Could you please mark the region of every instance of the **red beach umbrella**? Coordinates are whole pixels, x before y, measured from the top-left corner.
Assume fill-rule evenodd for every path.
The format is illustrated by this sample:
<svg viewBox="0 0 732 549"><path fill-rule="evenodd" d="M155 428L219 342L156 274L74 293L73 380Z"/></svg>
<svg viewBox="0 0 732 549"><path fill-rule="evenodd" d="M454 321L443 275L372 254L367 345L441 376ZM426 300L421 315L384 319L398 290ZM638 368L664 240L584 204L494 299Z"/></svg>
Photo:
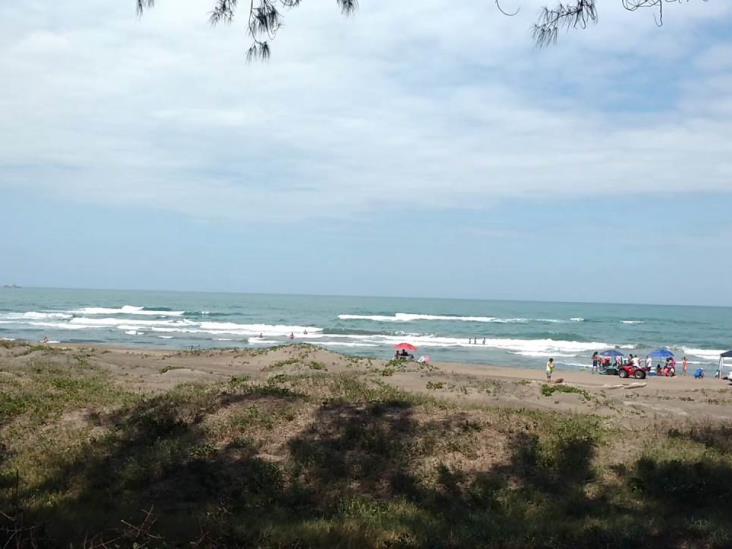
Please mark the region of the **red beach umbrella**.
<svg viewBox="0 0 732 549"><path fill-rule="evenodd" d="M399 351L404 350L410 352L415 352L417 351L417 347L409 343L402 343L395 345L395 349Z"/></svg>

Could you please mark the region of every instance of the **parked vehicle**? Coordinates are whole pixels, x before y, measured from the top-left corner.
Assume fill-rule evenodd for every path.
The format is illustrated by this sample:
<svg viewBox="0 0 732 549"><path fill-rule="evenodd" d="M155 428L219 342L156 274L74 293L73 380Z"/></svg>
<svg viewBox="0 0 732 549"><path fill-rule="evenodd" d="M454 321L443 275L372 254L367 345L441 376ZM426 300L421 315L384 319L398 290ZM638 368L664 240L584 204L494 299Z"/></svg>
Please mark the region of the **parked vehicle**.
<svg viewBox="0 0 732 549"><path fill-rule="evenodd" d="M620 366L618 372L619 377L623 378L627 378L632 377L636 379L646 379L647 373L645 369L641 367L630 364L625 364Z"/></svg>

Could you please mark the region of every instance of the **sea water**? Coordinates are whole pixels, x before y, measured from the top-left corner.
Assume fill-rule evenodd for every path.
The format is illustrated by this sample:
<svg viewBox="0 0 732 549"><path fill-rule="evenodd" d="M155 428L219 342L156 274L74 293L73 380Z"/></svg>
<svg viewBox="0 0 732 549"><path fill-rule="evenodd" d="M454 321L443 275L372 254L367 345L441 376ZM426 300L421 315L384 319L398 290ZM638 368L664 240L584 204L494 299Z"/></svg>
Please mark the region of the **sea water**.
<svg viewBox="0 0 732 549"><path fill-rule="evenodd" d="M429 355L436 362L456 362L541 368L549 357L554 357L560 368L589 368L591 352L614 348L643 357L651 350L668 346L679 359L687 355L692 369L702 367L711 372L717 367L720 352L732 348L732 308L671 306L404 298L308 296L177 292L4 288L0 290L0 339L92 344L170 349L235 347L258 348L292 342L313 344L344 353L389 359L396 343L408 342L418 346L417 355Z"/></svg>

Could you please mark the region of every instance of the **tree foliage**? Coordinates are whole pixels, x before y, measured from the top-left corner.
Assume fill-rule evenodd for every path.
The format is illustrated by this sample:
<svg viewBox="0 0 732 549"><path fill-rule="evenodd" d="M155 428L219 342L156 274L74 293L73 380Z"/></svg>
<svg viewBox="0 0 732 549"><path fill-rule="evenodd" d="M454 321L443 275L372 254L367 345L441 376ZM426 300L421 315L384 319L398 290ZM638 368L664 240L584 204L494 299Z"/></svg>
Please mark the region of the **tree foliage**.
<svg viewBox="0 0 732 549"><path fill-rule="evenodd" d="M268 59L271 52L270 45L282 25L284 11L299 6L302 0L210 0L214 2L210 15L210 24L231 23L243 8L246 21L246 32L251 42L247 52L247 59ZM583 29L598 21L598 0L569 0L552 7L543 7L533 28L533 37L537 46L548 46L557 41L560 30ZM687 3L691 0L606 0L618 2L627 10L633 12L643 8L650 8L656 10L656 22L660 27L663 22L665 4ZM335 0L343 15L351 15L358 7L358 0ZM154 5L155 0L135 0L139 15ZM506 16L515 16L521 8L513 12L507 11L501 4L502 0L494 0L499 11Z"/></svg>

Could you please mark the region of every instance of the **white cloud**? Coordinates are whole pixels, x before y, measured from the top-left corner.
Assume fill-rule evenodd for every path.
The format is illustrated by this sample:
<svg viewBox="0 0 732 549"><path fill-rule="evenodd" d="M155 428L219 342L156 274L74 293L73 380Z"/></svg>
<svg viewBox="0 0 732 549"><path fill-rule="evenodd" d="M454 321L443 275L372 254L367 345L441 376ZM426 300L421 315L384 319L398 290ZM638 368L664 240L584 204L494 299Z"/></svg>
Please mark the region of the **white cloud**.
<svg viewBox="0 0 732 549"><path fill-rule="evenodd" d="M424 1L417 12L412 4L370 0L353 18L344 19L333 4L309 1L290 13L268 64L245 65L246 38L239 25L213 29L207 24L205 0L164 2L137 21L132 2L103 0L61 7L55 2L39 0L27 8L17 3L0 7L0 71L6 81L0 93L0 186L20 186L84 201L152 207L202 217L265 220L356 214L390 206L415 208L478 207L502 197L732 190L732 117L731 66L713 62L727 45L714 38L700 38L700 29L711 21L730 20L729 3L692 3L667 12L665 28L657 29L650 13L630 14L616 8L602 12L599 26L564 36L553 50L535 50L527 30L541 2L525 0L520 17L505 18L488 2L447 10L445 1ZM683 67L670 90L647 84L632 89L634 72L663 72L669 66ZM644 112L632 106L657 94L665 99L656 111Z"/></svg>

